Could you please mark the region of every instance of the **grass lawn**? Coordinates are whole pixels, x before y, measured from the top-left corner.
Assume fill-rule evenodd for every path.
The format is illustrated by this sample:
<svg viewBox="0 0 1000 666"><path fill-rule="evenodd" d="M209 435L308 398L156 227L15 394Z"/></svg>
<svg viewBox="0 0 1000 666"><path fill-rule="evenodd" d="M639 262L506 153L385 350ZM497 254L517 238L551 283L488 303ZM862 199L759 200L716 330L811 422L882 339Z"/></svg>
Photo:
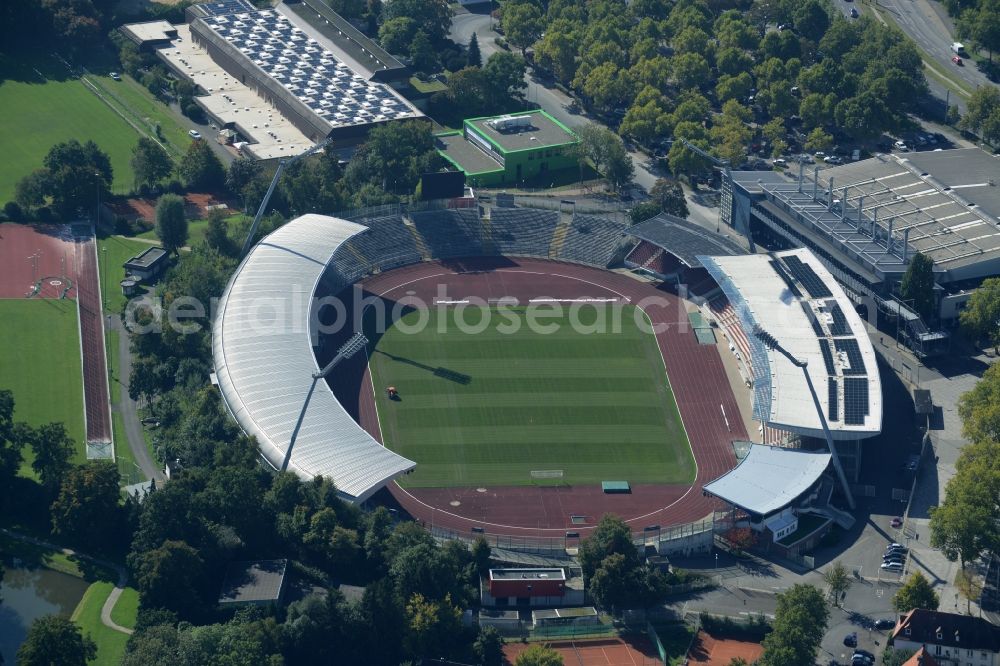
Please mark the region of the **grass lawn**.
<svg viewBox="0 0 1000 666"><path fill-rule="evenodd" d="M101 623L101 610L107 598L114 586L112 582L101 581L92 583L75 609L71 618L81 629L84 634L88 634L97 646L97 657L89 663L94 664L111 666L121 662L129 636L125 634L105 626Z"/></svg>
<svg viewBox="0 0 1000 666"><path fill-rule="evenodd" d="M696 468L655 339L635 325L636 308L598 305L554 317L548 310L537 321L559 329L546 335L531 326L525 309L486 310L490 317L478 333L463 332L460 321L473 326L484 320L483 310L435 309L407 314L378 339L370 359L383 438L390 448L418 463L415 472L399 479L406 486L528 485L531 470L564 470L564 483L595 483L610 479L641 483L691 483ZM388 401L382 388L390 384L399 388L401 401ZM576 323L596 329L603 324L608 332L578 333ZM430 322L420 332L415 324L425 312ZM510 320L519 320L521 329L511 335Z"/></svg>
<svg viewBox="0 0 1000 666"><path fill-rule="evenodd" d="M188 235L187 246L194 247L203 243L205 237L208 221L207 219L188 220ZM231 229L244 219L243 213L236 213L225 218L226 225ZM137 235L136 237L158 242L158 238L154 229L152 229Z"/></svg>
<svg viewBox="0 0 1000 666"><path fill-rule="evenodd" d="M134 628L136 623L136 619L139 603L139 594L137 590L130 587L125 587L112 611L111 616L112 620L119 625L128 628Z"/></svg>
<svg viewBox="0 0 1000 666"><path fill-rule="evenodd" d="M54 143L74 138L81 141L94 140L100 148L109 154L113 168L116 188L130 188L133 180L129 162L131 151L138 138L137 132L106 105L78 79L68 77L63 65L51 57L28 61L19 61L0 53L0 108L4 109L4 121L0 126L0 152L3 156L0 166L0 203L13 199L15 182L41 165L44 157Z"/></svg>
<svg viewBox="0 0 1000 666"><path fill-rule="evenodd" d="M69 434L78 444L74 462L80 463L85 460L85 439L82 370L76 304L71 300L27 299L0 299L0 338L4 343L0 350L0 388L12 389L16 401L15 419L36 426L55 421L63 422ZM34 455L29 446L23 450L22 474L34 477L30 465Z"/></svg>
<svg viewBox="0 0 1000 666"><path fill-rule="evenodd" d="M106 262L106 265L99 265L99 276L102 286L102 296L106 311L117 315L126 301L119 285L124 276L123 264L132 257L151 247L149 243L133 240L120 236L110 236L97 239L97 250L100 263Z"/></svg>

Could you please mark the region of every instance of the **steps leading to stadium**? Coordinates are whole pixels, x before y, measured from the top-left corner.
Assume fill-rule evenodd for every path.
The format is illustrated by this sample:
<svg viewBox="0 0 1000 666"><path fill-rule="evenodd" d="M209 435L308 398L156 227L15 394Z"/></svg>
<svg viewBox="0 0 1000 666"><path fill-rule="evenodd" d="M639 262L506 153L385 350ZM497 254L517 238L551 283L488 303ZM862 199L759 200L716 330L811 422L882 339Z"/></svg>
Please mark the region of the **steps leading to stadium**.
<svg viewBox="0 0 1000 666"><path fill-rule="evenodd" d="M426 241L417 228L412 218L407 214L402 214L402 220L404 225L409 231L413 237L417 249L420 254L423 261L430 261L433 256Z"/></svg>
<svg viewBox="0 0 1000 666"><path fill-rule="evenodd" d="M481 237L483 252L490 255L499 253L493 238L492 220L488 217L480 217Z"/></svg>
<svg viewBox="0 0 1000 666"><path fill-rule="evenodd" d="M371 262L352 244L346 243L343 245L348 248L351 253L364 265L370 265Z"/></svg>
<svg viewBox="0 0 1000 666"><path fill-rule="evenodd" d="M548 255L550 259L556 259L560 256L563 246L572 223L573 215L566 213L560 213L560 219L553 234L553 238L550 246Z"/></svg>

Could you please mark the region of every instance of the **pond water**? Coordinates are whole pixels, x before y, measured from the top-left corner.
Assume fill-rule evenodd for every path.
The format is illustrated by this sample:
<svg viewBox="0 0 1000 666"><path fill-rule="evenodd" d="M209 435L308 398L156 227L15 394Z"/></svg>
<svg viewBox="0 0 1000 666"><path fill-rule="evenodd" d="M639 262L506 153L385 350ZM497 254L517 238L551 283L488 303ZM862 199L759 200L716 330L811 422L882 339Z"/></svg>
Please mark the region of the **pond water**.
<svg viewBox="0 0 1000 666"><path fill-rule="evenodd" d="M0 590L0 651L6 665L15 665L15 656L17 649L23 641L33 620L44 615L53 614L69 617L82 597L89 584L82 579L43 568L26 568L12 566L8 561L5 565L5 572Z"/></svg>

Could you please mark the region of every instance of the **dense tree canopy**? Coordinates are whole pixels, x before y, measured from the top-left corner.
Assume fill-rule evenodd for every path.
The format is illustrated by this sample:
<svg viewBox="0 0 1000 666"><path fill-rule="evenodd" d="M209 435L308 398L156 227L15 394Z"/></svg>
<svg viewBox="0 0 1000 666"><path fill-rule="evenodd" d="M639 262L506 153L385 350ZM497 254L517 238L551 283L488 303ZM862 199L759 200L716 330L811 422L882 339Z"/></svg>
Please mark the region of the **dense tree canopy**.
<svg viewBox="0 0 1000 666"><path fill-rule="evenodd" d="M178 195L170 194L165 194L158 200L155 213L155 228L156 234L164 248L169 252L176 252L187 243L188 226L184 208L184 199Z"/></svg>
<svg viewBox="0 0 1000 666"><path fill-rule="evenodd" d="M169 156L162 146L151 138L142 136L133 149L130 165L134 174L134 183L137 188L141 186L152 187L170 175L173 170L173 163Z"/></svg>
<svg viewBox="0 0 1000 666"><path fill-rule="evenodd" d="M214 189L223 185L225 181L226 171L206 140L193 140L177 166L178 174L189 189L201 191Z"/></svg>
<svg viewBox="0 0 1000 666"><path fill-rule="evenodd" d="M964 332L973 340L979 341L988 340L996 347L1000 346L1000 278L988 278L971 295L964 309L960 312L959 321Z"/></svg>
<svg viewBox="0 0 1000 666"><path fill-rule="evenodd" d="M934 591L926 577L919 570L911 575L904 585L899 588L893 598L893 607L900 613L906 613L916 608L931 610L937 610L939 602L938 596Z"/></svg>
<svg viewBox="0 0 1000 666"><path fill-rule="evenodd" d="M84 666L97 655L97 646L89 636L84 636L78 626L68 619L52 615L46 615L35 620L30 627L27 635L17 652L17 664L24 666L51 666L55 664L62 666Z"/></svg>
<svg viewBox="0 0 1000 666"><path fill-rule="evenodd" d="M764 666L798 666L815 662L818 649L825 633L830 613L822 593L814 586L803 584L796 584L785 592L778 594L773 630L764 640L764 653L760 663Z"/></svg>

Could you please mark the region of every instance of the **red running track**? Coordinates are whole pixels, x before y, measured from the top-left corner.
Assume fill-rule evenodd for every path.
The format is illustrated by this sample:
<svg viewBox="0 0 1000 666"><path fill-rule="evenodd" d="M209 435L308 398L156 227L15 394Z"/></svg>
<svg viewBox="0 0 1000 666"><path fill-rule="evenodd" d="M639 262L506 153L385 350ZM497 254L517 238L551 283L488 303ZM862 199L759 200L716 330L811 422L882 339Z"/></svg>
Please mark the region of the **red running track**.
<svg viewBox="0 0 1000 666"><path fill-rule="evenodd" d="M701 486L730 470L735 463L731 440L748 438L716 345L699 345L690 329L683 303L673 294L627 276L574 264L534 259L480 258L412 265L370 278L361 283L365 291L392 300L414 295L430 304L444 289L448 299L515 297L522 303L535 298L577 299L584 298L620 298L643 308L654 324L665 325L656 336L697 465L695 485L633 485L631 494L605 495L599 486L547 487L532 486L475 488L402 488L394 483L388 488L402 507L425 524L466 534L478 527L489 533L523 537L561 537L567 529L586 534L604 513L614 513L626 519L638 531L649 525L671 526L702 520L719 506L715 500L702 494ZM366 368L359 395L358 416L362 426L381 441L370 376ZM571 522L571 516L585 516L585 524ZM721 408L732 417L727 427Z"/></svg>
<svg viewBox="0 0 1000 666"><path fill-rule="evenodd" d="M0 225L0 298L23 298L29 295L35 282L42 281L42 289L34 298L59 298L62 294L62 275L72 281L73 287L65 296L77 300L81 340L87 441L111 441L108 383L95 242L88 225L77 226L79 231L86 229L85 235L74 237L70 225L28 225L5 223Z"/></svg>

